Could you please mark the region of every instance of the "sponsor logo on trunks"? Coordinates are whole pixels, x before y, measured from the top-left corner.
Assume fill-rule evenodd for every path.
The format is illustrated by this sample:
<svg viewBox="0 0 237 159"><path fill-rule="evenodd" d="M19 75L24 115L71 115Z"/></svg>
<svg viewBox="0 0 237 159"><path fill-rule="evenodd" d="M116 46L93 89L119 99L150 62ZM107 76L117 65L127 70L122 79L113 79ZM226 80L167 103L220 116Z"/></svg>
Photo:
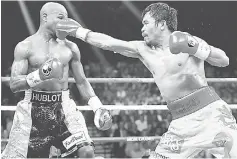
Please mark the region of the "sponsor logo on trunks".
<svg viewBox="0 0 237 159"><path fill-rule="evenodd" d="M225 140L220 140L219 141L215 141L211 142L215 145L217 146L215 147L224 147L227 141Z"/></svg>
<svg viewBox="0 0 237 159"><path fill-rule="evenodd" d="M32 101L48 102L60 102L61 100L61 94L57 94L51 95L53 94L48 95L44 94L32 93Z"/></svg>
<svg viewBox="0 0 237 159"><path fill-rule="evenodd" d="M230 140L228 136L229 135L224 132L221 132L217 134L212 142L216 147L225 147L226 144L228 140Z"/></svg>
<svg viewBox="0 0 237 159"><path fill-rule="evenodd" d="M167 133L163 135L160 141L159 145L163 148L172 152L176 153L180 153L182 146L184 142L184 139L181 138L173 134Z"/></svg>
<svg viewBox="0 0 237 159"><path fill-rule="evenodd" d="M79 133L72 135L63 141L63 143L64 147L68 150L70 148L74 145L79 145L81 143L86 141L86 137L84 133L85 132L79 132Z"/></svg>
<svg viewBox="0 0 237 159"><path fill-rule="evenodd" d="M221 112L220 115L217 116L218 119L219 117L218 122L219 122L224 126L226 126L232 129L237 130L236 123L235 125L236 121L234 117L231 113L226 106L227 105L223 105L221 108L217 108L218 111Z"/></svg>

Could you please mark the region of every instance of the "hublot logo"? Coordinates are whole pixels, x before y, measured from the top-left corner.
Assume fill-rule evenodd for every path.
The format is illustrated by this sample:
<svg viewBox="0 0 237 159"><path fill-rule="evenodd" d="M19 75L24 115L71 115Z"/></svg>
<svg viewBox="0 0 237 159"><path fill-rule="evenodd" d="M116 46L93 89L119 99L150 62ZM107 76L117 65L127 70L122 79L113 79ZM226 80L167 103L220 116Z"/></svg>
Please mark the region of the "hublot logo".
<svg viewBox="0 0 237 159"><path fill-rule="evenodd" d="M48 94L38 93L32 92L32 94L31 101L38 102L61 102L61 95L63 94Z"/></svg>

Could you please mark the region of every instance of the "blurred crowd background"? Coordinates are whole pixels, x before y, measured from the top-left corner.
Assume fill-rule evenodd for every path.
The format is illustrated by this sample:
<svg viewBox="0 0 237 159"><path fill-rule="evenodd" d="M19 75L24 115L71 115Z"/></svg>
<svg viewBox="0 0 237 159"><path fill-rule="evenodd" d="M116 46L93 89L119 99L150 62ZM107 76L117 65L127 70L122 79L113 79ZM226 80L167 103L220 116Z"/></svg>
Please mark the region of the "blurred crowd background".
<svg viewBox="0 0 237 159"><path fill-rule="evenodd" d="M167 3L178 10L179 30L186 31L205 39L209 43L225 50L230 59L230 65L225 68L218 68L205 64L206 77L211 78L228 78L237 76L237 47L236 43L237 31L237 13L236 15L237 2L170 2ZM75 14L80 15L78 20L83 22L88 28L99 32L103 32L112 36L126 40L138 40L142 39L140 34L141 24L138 14L148 5L154 2L91 2L75 1L69 2L63 1L61 2L69 11L69 17L76 17ZM20 41L30 35L39 24L39 10L45 2L10 2L4 1L2 5L2 59L1 63L2 69L2 77L9 77L13 58L13 53L15 45ZM172 119L171 114L167 111L154 110L146 111L112 111L113 119L113 125L111 129L107 131L100 131L95 128L92 117L93 111L82 111L85 117L89 131L91 137L102 137L153 136L161 136L167 129ZM139 60L125 57L108 51L104 51L88 45L76 39L70 38L77 43L81 51L83 65L86 76L90 78L118 78L141 77L146 78L153 77L147 69ZM125 83L121 84L107 83L92 83L93 88L103 104L114 105L155 105L166 104L161 96L158 87L153 83ZM149 150L153 150L159 141L146 141L142 142L96 143L95 149L96 153L105 157L124 157L139 158ZM237 104L237 83L210 83L223 100L230 104ZM23 97L23 93L12 93L7 82L2 82L1 105L16 105ZM7 139L11 128L14 112L4 111L1 117L1 139ZM69 88L71 93L71 97L76 101L77 105L86 105L86 101L81 98L75 84L70 83ZM31 31L22 13L22 5L25 5L24 9L30 13L30 19L33 25ZM201 152L197 157L207 158L212 156L207 152ZM236 119L237 117L237 110L232 110ZM6 143L2 142L2 151ZM56 153L52 151L52 156Z"/></svg>

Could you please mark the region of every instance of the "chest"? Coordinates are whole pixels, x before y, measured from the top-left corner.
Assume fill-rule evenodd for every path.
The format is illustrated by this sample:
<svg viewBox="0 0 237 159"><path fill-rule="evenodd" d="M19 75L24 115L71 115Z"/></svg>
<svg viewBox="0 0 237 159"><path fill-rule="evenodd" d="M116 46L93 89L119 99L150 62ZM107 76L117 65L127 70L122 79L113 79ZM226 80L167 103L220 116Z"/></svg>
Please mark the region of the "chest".
<svg viewBox="0 0 237 159"><path fill-rule="evenodd" d="M64 65L67 65L70 60L72 56L72 53L70 49L65 45L64 44L52 43L47 44L43 43L39 43L37 44L33 44L30 51L31 55L29 58L29 63L31 67L37 68L41 66L44 62L51 58L56 58L60 60Z"/></svg>
<svg viewBox="0 0 237 159"><path fill-rule="evenodd" d="M157 50L148 49L144 49L143 53L142 54L142 61L147 68L151 71L153 75L158 76L162 76L165 74L169 74L171 75L181 71L187 64L189 59L189 55L187 54L182 53L178 54L171 54L168 48L166 50L156 49Z"/></svg>

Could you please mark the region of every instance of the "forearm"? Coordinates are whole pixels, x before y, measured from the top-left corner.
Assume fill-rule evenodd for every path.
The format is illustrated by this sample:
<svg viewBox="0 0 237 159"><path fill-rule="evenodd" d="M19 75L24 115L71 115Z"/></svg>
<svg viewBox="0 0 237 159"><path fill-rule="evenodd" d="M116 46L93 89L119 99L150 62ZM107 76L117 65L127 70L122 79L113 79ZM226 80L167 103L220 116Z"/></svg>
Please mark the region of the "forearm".
<svg viewBox="0 0 237 159"><path fill-rule="evenodd" d="M97 95L95 93L89 82L85 80L85 81L79 84L76 84L79 91L83 99L87 101L88 102L90 98L91 98Z"/></svg>
<svg viewBox="0 0 237 159"><path fill-rule="evenodd" d="M29 89L30 87L27 82L26 79L26 75L20 75L22 76L13 77L11 78L10 83L10 90L11 88L12 92L16 93L15 92L23 91Z"/></svg>
<svg viewBox="0 0 237 159"><path fill-rule="evenodd" d="M226 55L224 51L218 48L211 46L209 47L211 47L211 51L210 54L206 60L209 63L214 66L221 67L225 67L229 65L229 59Z"/></svg>
<svg viewBox="0 0 237 159"><path fill-rule="evenodd" d="M81 95L82 95L83 99L85 99L88 103L88 104L92 109L94 112L102 106L102 104L100 100L96 95L93 89L90 84L86 79L83 83L79 84L77 84L77 86Z"/></svg>
<svg viewBox="0 0 237 159"><path fill-rule="evenodd" d="M110 46L110 43L114 38L108 35L102 33L94 32L91 31L87 29L81 27L79 28L78 28L77 32L76 37L94 46L101 48L101 49L114 51L114 48Z"/></svg>
<svg viewBox="0 0 237 159"><path fill-rule="evenodd" d="M220 49L210 45L208 43L201 39L197 37L196 38L198 41L200 46L198 47L203 48L199 50L203 53L201 54L206 53L207 55L205 61L206 61L212 65L214 66L221 67L225 67L229 65L229 59L226 55L224 51ZM206 50L208 50L209 48L209 52L206 52Z"/></svg>

